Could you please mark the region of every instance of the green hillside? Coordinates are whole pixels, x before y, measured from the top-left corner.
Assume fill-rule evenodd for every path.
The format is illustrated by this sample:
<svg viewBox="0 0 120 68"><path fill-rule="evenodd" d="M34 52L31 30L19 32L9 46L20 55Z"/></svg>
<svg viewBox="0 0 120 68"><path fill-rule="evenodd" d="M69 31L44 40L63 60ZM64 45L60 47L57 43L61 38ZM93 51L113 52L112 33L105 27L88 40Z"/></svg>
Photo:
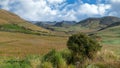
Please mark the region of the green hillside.
<svg viewBox="0 0 120 68"><path fill-rule="evenodd" d="M96 32L96 35L101 38L101 43L104 45L106 45L104 46L114 51L120 55L120 48L119 50L120 46L120 26L113 26L115 27L110 27L105 29L98 32Z"/></svg>

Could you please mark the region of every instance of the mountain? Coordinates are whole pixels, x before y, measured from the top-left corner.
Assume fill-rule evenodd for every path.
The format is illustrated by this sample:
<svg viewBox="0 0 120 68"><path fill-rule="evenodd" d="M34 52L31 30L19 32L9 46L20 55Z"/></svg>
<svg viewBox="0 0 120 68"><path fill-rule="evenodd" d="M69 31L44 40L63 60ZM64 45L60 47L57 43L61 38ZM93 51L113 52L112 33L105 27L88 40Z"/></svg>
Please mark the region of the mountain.
<svg viewBox="0 0 120 68"><path fill-rule="evenodd" d="M31 22L38 26L45 28L47 28L53 26L55 23L56 25L56 22L52 22L46 21L47 22L43 21L33 21Z"/></svg>
<svg viewBox="0 0 120 68"><path fill-rule="evenodd" d="M71 21L65 21L59 22L52 26L47 27L48 29L56 31L68 32L72 32L70 31L75 32L88 32L95 31L106 28L107 26L112 25L114 25L112 24L120 21L120 18L112 16L105 16L107 17L95 18L88 18L83 20L79 22Z"/></svg>
<svg viewBox="0 0 120 68"><path fill-rule="evenodd" d="M54 25L52 26L60 27L64 27L71 26L77 23L75 22L77 21L60 21L62 22L58 22Z"/></svg>
<svg viewBox="0 0 120 68"><path fill-rule="evenodd" d="M76 21L59 21L61 22L53 21L54 22L46 21L30 21L36 25L40 26L45 28L53 26L58 27L64 27L73 25L77 23Z"/></svg>
<svg viewBox="0 0 120 68"><path fill-rule="evenodd" d="M76 21L62 21L58 22L56 21L52 22L48 21L44 22L45 21L32 21L35 25L45 28L52 31L61 32L72 32L73 31L74 33L74 29L75 31L80 29L79 28L73 27L71 26L77 23Z"/></svg>
<svg viewBox="0 0 120 68"><path fill-rule="evenodd" d="M13 28L15 24L16 26L17 27L23 27L27 29L37 31L42 31L47 32L49 31L45 29L32 24L29 22L22 19L18 16L15 14L5 10L1 9L0 10L0 26L4 25L6 27L7 25L7 28L9 24L10 26L9 27L11 27L12 26Z"/></svg>
<svg viewBox="0 0 120 68"><path fill-rule="evenodd" d="M50 22L52 21L29 21L37 25L43 26L41 25L53 25L57 23L56 21Z"/></svg>
<svg viewBox="0 0 120 68"><path fill-rule="evenodd" d="M97 18L88 18L84 20L83 20L76 24L76 25L80 25L84 27L86 27L92 29L98 29L103 28L116 22L119 22L120 20L120 18L111 16L105 16L107 17Z"/></svg>

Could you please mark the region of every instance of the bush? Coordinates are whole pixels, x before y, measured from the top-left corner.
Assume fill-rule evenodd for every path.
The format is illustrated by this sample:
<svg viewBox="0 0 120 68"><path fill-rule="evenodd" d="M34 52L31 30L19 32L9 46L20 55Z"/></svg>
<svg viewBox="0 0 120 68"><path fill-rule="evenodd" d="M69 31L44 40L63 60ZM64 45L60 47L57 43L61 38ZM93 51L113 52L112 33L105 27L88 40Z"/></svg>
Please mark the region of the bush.
<svg viewBox="0 0 120 68"><path fill-rule="evenodd" d="M50 62L43 62L40 68L53 68L52 65L52 63Z"/></svg>
<svg viewBox="0 0 120 68"><path fill-rule="evenodd" d="M60 52L62 56L65 60L67 63L68 64L70 64L72 59L72 55L70 51L71 50L66 49Z"/></svg>
<svg viewBox="0 0 120 68"><path fill-rule="evenodd" d="M51 62L53 66L53 67L58 68L66 68L67 66L65 59L63 59L62 55L58 52L54 50L51 51L47 54L44 56L43 61L44 62Z"/></svg>
<svg viewBox="0 0 120 68"><path fill-rule="evenodd" d="M71 61L75 62L74 63L79 61L80 62L86 61L84 60L87 59L93 59L95 56L97 52L98 51L102 48L101 47L99 43L94 39L90 38L89 36L82 33L78 34L76 34L71 36L70 38L69 36L69 39L67 43L67 46L68 48L71 52L73 57Z"/></svg>

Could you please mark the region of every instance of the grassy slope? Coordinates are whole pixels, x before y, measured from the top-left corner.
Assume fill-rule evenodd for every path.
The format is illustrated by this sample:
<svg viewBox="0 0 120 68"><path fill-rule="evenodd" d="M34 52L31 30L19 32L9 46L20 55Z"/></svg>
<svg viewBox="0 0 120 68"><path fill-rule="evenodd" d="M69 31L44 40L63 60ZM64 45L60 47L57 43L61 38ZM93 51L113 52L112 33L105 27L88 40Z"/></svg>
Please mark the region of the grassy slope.
<svg viewBox="0 0 120 68"><path fill-rule="evenodd" d="M105 47L117 52L119 55L120 53L120 26L114 26L116 27L111 27L101 31L96 34L102 38L102 41L101 41L104 46L105 44Z"/></svg>
<svg viewBox="0 0 120 68"><path fill-rule="evenodd" d="M48 32L48 30L42 28L32 24L22 19L18 16L12 13L5 10L0 9L0 25L7 24L16 24L20 26L22 26L29 29L37 31L44 31Z"/></svg>

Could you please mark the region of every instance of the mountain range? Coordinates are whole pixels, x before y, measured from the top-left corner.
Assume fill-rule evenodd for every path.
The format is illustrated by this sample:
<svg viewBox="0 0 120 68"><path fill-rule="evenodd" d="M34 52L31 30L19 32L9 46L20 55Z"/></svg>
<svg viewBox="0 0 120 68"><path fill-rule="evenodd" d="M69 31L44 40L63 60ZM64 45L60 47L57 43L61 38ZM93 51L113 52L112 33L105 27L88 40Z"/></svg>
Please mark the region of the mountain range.
<svg viewBox="0 0 120 68"><path fill-rule="evenodd" d="M82 32L86 31L89 32L103 29L109 26L114 26L112 25L116 26L115 25L117 26L119 24L120 20L120 18L112 16L104 16L106 17L96 18L89 18L82 20L78 22L74 21L68 21L54 22L54 24L52 23L53 24L49 23L45 24L47 23L44 24L44 22L36 22L35 24L42 27L53 31L66 32L72 32L70 31L74 32L72 31L77 32L83 31Z"/></svg>

